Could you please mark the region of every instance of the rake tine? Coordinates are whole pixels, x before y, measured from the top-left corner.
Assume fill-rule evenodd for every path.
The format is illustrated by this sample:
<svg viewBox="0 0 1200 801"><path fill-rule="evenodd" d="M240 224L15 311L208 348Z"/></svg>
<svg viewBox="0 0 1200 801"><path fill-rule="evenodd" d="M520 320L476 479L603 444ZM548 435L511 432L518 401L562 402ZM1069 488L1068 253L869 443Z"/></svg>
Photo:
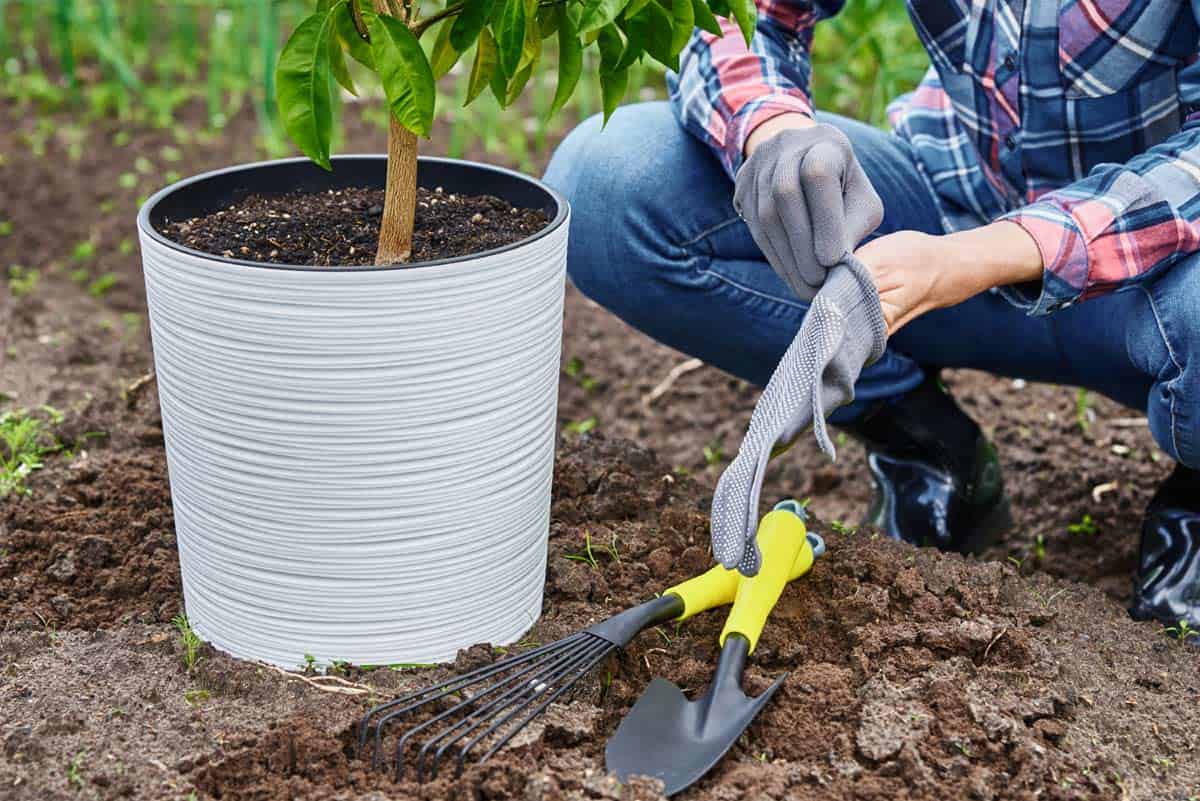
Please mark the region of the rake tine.
<svg viewBox="0 0 1200 801"><path fill-rule="evenodd" d="M596 658L576 671L572 677L535 707L497 742L490 747L479 760L479 764L486 762L489 758L502 748L535 717L542 713L547 707L575 685L589 671L616 648L611 643L605 643L605 647L598 652ZM460 752L458 759L458 773L461 774L468 753L482 740L488 737L521 710L517 709L466 744Z"/></svg>
<svg viewBox="0 0 1200 801"><path fill-rule="evenodd" d="M427 721L404 733L399 740L396 751L396 779L401 777L403 766L403 749L412 736L440 721L459 712L465 708L477 703L484 697L515 683L519 684L530 671L544 669L546 665L553 665L564 658L563 651L569 653L579 645L573 641L564 649L545 654L525 670L502 678ZM382 728L391 719L425 703L421 702L390 713L381 718L376 728L376 757L380 753L382 746Z"/></svg>
<svg viewBox="0 0 1200 801"><path fill-rule="evenodd" d="M474 720L486 720L495 714L522 700L524 695L555 680L579 660L588 658L588 653L595 648L589 636L573 648L564 652L557 658L546 663L538 673L531 675L528 671L513 677L509 680L513 685L505 692L467 715L423 745L417 760L418 781L423 780L425 755L430 747L463 726L468 726L464 732L450 742L456 741L480 724ZM423 727L405 733L402 740L406 740ZM401 745L397 750L398 774L401 766L398 761L402 759Z"/></svg>
<svg viewBox="0 0 1200 801"><path fill-rule="evenodd" d="M359 745L360 749L366 745L367 730L371 727L371 718L378 713L382 713L399 705L408 704L420 696L436 694L416 704L426 703L452 693L466 685L478 682L496 673L507 670L534 659L548 651L562 647L581 636L580 632L557 642L548 644L523 653L477 669L469 673L453 677L435 685L418 689L393 700L373 707L362 719L359 729Z"/></svg>
<svg viewBox="0 0 1200 801"><path fill-rule="evenodd" d="M465 724L469 724L448 741L444 742L433 755L431 777L437 777L437 766L444 753L457 742L513 706L517 706L516 711L520 711L523 702L534 698L582 664L585 670L606 654L611 645L602 640L597 640L555 668L553 674L543 677L535 677L524 683L517 694L508 693L508 698L497 699L485 709L480 710L427 742L422 746L418 763L418 776L424 773L427 750Z"/></svg>

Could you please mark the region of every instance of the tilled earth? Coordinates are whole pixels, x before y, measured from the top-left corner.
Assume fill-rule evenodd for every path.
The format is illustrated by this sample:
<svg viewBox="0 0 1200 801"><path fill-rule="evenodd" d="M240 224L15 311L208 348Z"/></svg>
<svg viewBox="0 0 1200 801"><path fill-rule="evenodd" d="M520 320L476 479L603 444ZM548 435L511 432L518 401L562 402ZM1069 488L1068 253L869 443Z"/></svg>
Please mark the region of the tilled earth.
<svg viewBox="0 0 1200 801"><path fill-rule="evenodd" d="M0 516L0 798L654 798L652 783L617 786L603 775L603 743L653 674L698 690L710 677L720 614L645 634L586 679L572 703L556 707L520 744L456 781L399 785L354 757L352 726L372 700L452 674L452 669L347 671L350 694L330 693L331 680L292 676L206 650L189 671L171 618L183 610L160 428L133 222L137 198L162 183L165 171L191 172L257 157L250 118L238 118L217 141L177 143L166 132L136 131L123 149L111 145L116 129L93 128L81 149L53 138L40 159L31 152L32 123L20 109L0 107L0 218L13 226L0 241L0 269L16 263L41 273L31 293L0 292L0 389L16 407L53 406L63 414L54 431L66 448L30 481L31 495L4 499ZM980 561L909 548L852 529L869 494L860 449L847 442L836 465L801 447L771 471L767 495L809 497L831 549L812 574L786 592L748 671L747 686L756 692L787 671L783 690L715 772L689 798L1189 799L1200 793L1197 653L1125 616L1141 509L1171 465L1152 444L1141 413L1075 391L956 371L943 378L998 444L1020 525ZM687 358L639 335L568 289L560 414L566 431L558 459L544 615L523 643L548 642L708 566L706 507L712 481L737 446L757 390L708 367L684 371L667 387L661 382ZM348 130L348 150L378 150L382 134L364 125ZM572 559L588 537L615 550L598 550L595 568ZM494 658L490 648L463 654L460 668Z"/></svg>

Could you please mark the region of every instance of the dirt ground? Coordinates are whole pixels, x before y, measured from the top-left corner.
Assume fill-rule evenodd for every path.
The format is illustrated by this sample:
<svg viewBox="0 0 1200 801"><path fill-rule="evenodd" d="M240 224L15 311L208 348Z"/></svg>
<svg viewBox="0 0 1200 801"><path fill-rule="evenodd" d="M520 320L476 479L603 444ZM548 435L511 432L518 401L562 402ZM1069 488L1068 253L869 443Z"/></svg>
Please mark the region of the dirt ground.
<svg viewBox="0 0 1200 801"><path fill-rule="evenodd" d="M0 108L0 217L13 227L0 241L0 269L16 264L41 271L36 291L19 297L0 291L0 390L14 406L52 405L64 415L55 433L68 447L31 480L31 496L4 500L0 517L0 798L278 799L375 798L654 798L652 783L618 786L603 775L603 743L653 674L693 690L706 684L716 651L717 613L644 635L586 679L572 703L553 708L528 738L457 781L399 785L355 757L351 729L370 701L452 674L452 669L349 671L344 678L370 693L338 695L297 677L206 650L190 671L171 620L182 608L161 428L151 371L134 222L137 199L161 184L168 169L184 174L255 158L251 119L237 119L220 139L179 142L163 131L136 131L119 147L116 128L94 127L80 145L64 132L34 157L35 124L14 108ZM1153 445L1141 413L1065 389L959 371L943 378L999 447L1019 526L981 559L966 560L888 542L865 530L850 533L869 494L861 449L847 442L836 465L801 447L772 470L766 495L809 497L831 549L810 576L787 591L748 670L747 687L758 692L775 676L790 672L780 694L719 767L685 797L697 799L1187 799L1200 796L1197 652L1126 616L1141 510L1171 464ZM736 450L757 390L711 368L690 369L654 399L656 387L687 358L644 338L568 288L560 413L563 425L596 419L589 435L565 434L558 458L544 615L523 642L548 642L708 566L706 500L721 465ZM365 124L348 131L348 150L379 150L383 137ZM617 550L599 553L596 568L565 557L582 551L586 535Z"/></svg>

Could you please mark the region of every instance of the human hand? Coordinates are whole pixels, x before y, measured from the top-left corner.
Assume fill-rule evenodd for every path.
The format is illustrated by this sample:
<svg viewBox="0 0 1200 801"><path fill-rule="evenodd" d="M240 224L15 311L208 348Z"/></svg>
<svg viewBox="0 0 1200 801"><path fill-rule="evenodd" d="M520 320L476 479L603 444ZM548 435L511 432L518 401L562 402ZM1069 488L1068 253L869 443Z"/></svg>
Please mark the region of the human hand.
<svg viewBox="0 0 1200 801"><path fill-rule="evenodd" d="M755 129L747 143L748 158L736 175L734 207L744 219L754 239L773 268L801 300L811 300L823 284L829 270L880 224L883 214L882 203L858 161L846 136L838 128L805 120L803 127L775 120L801 115L782 115Z"/></svg>
<svg viewBox="0 0 1200 801"><path fill-rule="evenodd" d="M956 305L992 287L1039 279L1042 271L1042 258L1034 240L1015 223L1001 221L979 228L947 235L931 235L915 231L901 231L879 237L859 248L855 254L866 267L878 292L890 337L914 319L932 310Z"/></svg>

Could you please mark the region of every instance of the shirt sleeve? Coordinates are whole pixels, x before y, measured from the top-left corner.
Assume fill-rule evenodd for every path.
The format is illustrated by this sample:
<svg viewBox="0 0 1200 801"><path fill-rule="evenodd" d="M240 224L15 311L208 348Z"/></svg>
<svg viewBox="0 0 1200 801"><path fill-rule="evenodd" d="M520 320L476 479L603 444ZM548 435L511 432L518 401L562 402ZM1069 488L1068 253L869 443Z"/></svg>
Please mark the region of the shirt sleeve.
<svg viewBox="0 0 1200 801"><path fill-rule="evenodd" d="M1180 73L1181 103L1190 113L1179 132L1123 164L1100 164L1086 178L1039 197L1035 202L1001 217L1019 225L1035 240L1043 258L1043 283L1002 288L1007 299L1034 315L1044 314L1136 284L1164 271L1180 259L1200 250L1200 106L1186 102L1190 95L1200 95L1200 62L1195 62Z"/></svg>
<svg viewBox="0 0 1200 801"><path fill-rule="evenodd" d="M845 0L756 0L757 18L755 35L749 48L735 22L721 18L721 37L697 29L681 55L679 73L668 77L672 106L684 127L712 148L729 174L734 175L742 162L745 140L757 125L783 113L796 112L812 116L813 106L808 89L811 68L809 54L813 26L818 20L837 14Z"/></svg>

